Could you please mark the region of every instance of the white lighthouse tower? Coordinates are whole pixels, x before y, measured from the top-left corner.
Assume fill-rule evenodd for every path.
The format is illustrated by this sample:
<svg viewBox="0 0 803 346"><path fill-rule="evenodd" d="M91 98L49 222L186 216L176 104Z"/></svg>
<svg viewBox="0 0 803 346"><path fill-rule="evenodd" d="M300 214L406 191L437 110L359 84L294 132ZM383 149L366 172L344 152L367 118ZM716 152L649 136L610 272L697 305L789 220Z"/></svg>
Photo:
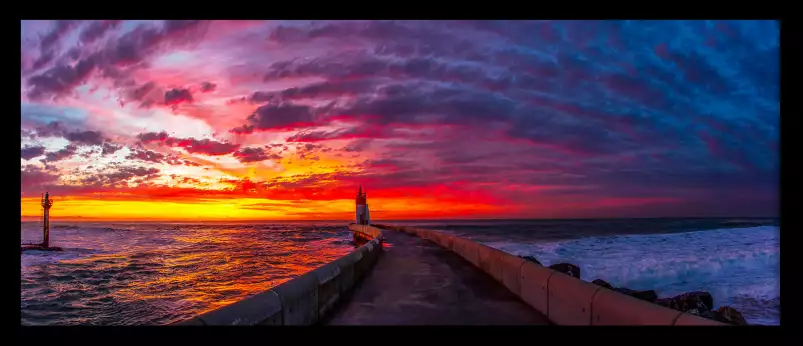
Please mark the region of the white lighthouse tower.
<svg viewBox="0 0 803 346"><path fill-rule="evenodd" d="M367 202L367 195L363 191L361 185L356 198L356 223L363 225L370 225L370 215L369 208Z"/></svg>

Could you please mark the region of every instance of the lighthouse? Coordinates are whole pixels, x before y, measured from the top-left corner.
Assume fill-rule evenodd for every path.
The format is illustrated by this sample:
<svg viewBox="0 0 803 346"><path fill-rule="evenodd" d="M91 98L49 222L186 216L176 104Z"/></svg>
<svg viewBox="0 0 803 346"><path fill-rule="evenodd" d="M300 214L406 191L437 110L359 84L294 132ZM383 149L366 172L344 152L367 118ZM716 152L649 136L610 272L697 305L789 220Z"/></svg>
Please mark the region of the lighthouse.
<svg viewBox="0 0 803 346"><path fill-rule="evenodd" d="M45 193L41 200L42 212L42 219L43 241L39 244L22 244L21 251L30 250L57 251L62 251L61 247L50 246L50 210L53 204L53 200L49 197L49 193Z"/></svg>
<svg viewBox="0 0 803 346"><path fill-rule="evenodd" d="M45 248L49 248L50 223L50 209L53 204L53 200L49 198L49 193L46 193L44 197L43 197L41 201L41 205L43 209L43 239L42 246Z"/></svg>
<svg viewBox="0 0 803 346"><path fill-rule="evenodd" d="M356 224L366 225L370 225L370 215L369 208L367 202L367 196L365 192L363 192L361 185L356 197Z"/></svg>

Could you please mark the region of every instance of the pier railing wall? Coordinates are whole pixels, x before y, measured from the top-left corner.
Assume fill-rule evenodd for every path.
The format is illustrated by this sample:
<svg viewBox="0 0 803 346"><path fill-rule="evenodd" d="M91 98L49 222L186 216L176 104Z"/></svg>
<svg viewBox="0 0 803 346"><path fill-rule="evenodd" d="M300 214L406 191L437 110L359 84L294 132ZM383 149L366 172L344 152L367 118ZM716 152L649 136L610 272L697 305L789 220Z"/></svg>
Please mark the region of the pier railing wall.
<svg viewBox="0 0 803 346"><path fill-rule="evenodd" d="M433 230L402 226L376 225L385 229L408 233L433 242L452 251L482 270L508 289L533 308L547 316L551 322L560 325L662 325L667 326L678 325L726 325L719 322L654 304L587 282L468 239Z"/></svg>
<svg viewBox="0 0 803 346"><path fill-rule="evenodd" d="M343 296L349 292L370 270L378 257L382 247L382 234L379 229L366 225L350 224L349 229L366 242L350 253L322 266L270 289L231 304L178 323L176 325L197 326L226 325L312 325L325 316Z"/></svg>

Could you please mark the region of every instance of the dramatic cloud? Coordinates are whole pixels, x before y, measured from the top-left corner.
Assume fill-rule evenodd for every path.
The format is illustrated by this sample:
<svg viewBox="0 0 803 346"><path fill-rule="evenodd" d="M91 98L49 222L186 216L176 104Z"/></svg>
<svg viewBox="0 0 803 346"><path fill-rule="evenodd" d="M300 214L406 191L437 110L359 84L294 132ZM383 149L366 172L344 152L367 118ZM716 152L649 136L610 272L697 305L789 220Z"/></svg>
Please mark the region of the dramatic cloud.
<svg viewBox="0 0 803 346"><path fill-rule="evenodd" d="M161 49L167 49L169 45L176 42L183 43L194 40L198 37L202 37L206 31L207 21L198 21L177 20L167 21L159 28L149 24L140 25L122 35L118 39L108 41L107 45L93 52L86 52L85 57L73 65L59 64L41 73L31 77L27 81L28 88L27 97L33 100L42 100L63 97L71 94L75 88L87 82L90 76L97 71L105 71L108 77L114 78L114 74L109 75L109 71L118 68L129 68L143 61ZM42 39L42 51L46 51L63 37L67 31L74 27L73 21L58 21L56 29Z"/></svg>
<svg viewBox="0 0 803 346"><path fill-rule="evenodd" d="M26 146L21 149L21 158L27 160L44 155L45 153L45 148L41 146Z"/></svg>
<svg viewBox="0 0 803 346"><path fill-rule="evenodd" d="M236 133L249 133L255 130L263 131L276 130L289 130L314 125L317 118L311 107L299 105L287 104L280 104L278 105L264 105L257 108L255 112L247 117L248 124L246 124L241 127L230 130Z"/></svg>
<svg viewBox="0 0 803 346"><path fill-rule="evenodd" d="M74 20L57 20L54 27L49 33L41 37L40 44L41 50L46 51L50 49L64 36L74 29L79 22Z"/></svg>
<svg viewBox="0 0 803 346"><path fill-rule="evenodd" d="M243 148L233 154L233 156L241 162L245 163L262 161L270 159L276 160L281 159L281 156L277 154L271 154L262 148L254 147L249 147L247 148Z"/></svg>
<svg viewBox="0 0 803 346"><path fill-rule="evenodd" d="M67 131L61 123L57 121L53 121L44 126L40 126L35 129L36 134L40 137L56 137L61 136Z"/></svg>
<svg viewBox="0 0 803 346"><path fill-rule="evenodd" d="M190 153L196 153L206 155L214 156L230 154L238 149L241 145L230 143L220 142L208 139L204 139L200 140L192 138L178 138L169 136L166 132L155 133L155 132L141 133L137 136L140 141L145 144L155 142L172 147L182 148Z"/></svg>
<svg viewBox="0 0 803 346"><path fill-rule="evenodd" d="M79 37L81 42L85 44L91 43L99 39L105 35L108 31L115 28L120 24L120 20L103 20L93 22L82 31L81 32Z"/></svg>
<svg viewBox="0 0 803 346"><path fill-rule="evenodd" d="M191 94L188 89L172 89L165 93L164 103L167 105L177 105L181 103L190 103L193 99Z"/></svg>
<svg viewBox="0 0 803 346"><path fill-rule="evenodd" d="M66 133L65 138L71 142L80 144L91 145L103 145L104 139L101 133L97 131L82 131L78 132Z"/></svg>
<svg viewBox="0 0 803 346"><path fill-rule="evenodd" d="M102 155L108 155L113 154L121 149L123 147L109 143L104 143L102 147Z"/></svg>
<svg viewBox="0 0 803 346"><path fill-rule="evenodd" d="M50 163L59 161L67 159L71 157L76 154L77 150L77 146L70 144L64 148L54 152L48 152L45 156L45 160Z"/></svg>
<svg viewBox="0 0 803 346"><path fill-rule="evenodd" d="M23 193L28 192L29 195L35 195L39 192L34 189L43 186L56 183L58 180L58 174L53 174L33 165L29 165L21 168L21 187Z"/></svg>
<svg viewBox="0 0 803 346"><path fill-rule="evenodd" d="M163 154L148 150L133 150L125 159L132 160L139 160L149 162L158 163L162 163L165 159L166 156Z"/></svg>
<svg viewBox="0 0 803 346"><path fill-rule="evenodd" d="M780 24L774 21L191 21L91 21L23 22L21 158L29 164L22 174L62 194L93 198L174 200L183 203L219 201L231 209L242 197L250 200L226 216L233 218L281 218L295 215L277 204L321 212L334 219L350 217L355 187L367 186L378 217L608 217L777 215L780 112ZM39 192L23 187L23 197L36 197ZM132 161L151 173L124 166Z"/></svg>
<svg viewBox="0 0 803 346"><path fill-rule="evenodd" d="M211 92L215 90L217 86L216 84L209 82L203 82L201 85L201 91L204 92Z"/></svg>

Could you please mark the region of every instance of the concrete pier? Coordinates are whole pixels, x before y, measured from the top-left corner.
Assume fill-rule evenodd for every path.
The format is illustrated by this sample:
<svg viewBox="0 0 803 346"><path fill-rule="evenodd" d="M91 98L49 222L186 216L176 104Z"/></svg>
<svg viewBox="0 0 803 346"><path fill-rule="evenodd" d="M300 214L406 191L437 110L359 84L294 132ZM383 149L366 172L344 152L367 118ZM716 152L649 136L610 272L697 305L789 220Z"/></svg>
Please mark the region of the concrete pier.
<svg viewBox="0 0 803 346"><path fill-rule="evenodd" d="M403 226L350 224L349 228L363 244L347 255L294 279L243 300L179 323L185 326L240 325L549 325L653 325L662 326L685 325L721 325L725 324L647 302L579 279L473 241L443 232Z"/></svg>
<svg viewBox="0 0 803 346"><path fill-rule="evenodd" d="M378 261L349 297L345 298L331 314L320 321L323 325L546 325L550 322L543 314L530 307L484 272L456 254L434 243L406 233L386 231L384 235L384 246Z"/></svg>

